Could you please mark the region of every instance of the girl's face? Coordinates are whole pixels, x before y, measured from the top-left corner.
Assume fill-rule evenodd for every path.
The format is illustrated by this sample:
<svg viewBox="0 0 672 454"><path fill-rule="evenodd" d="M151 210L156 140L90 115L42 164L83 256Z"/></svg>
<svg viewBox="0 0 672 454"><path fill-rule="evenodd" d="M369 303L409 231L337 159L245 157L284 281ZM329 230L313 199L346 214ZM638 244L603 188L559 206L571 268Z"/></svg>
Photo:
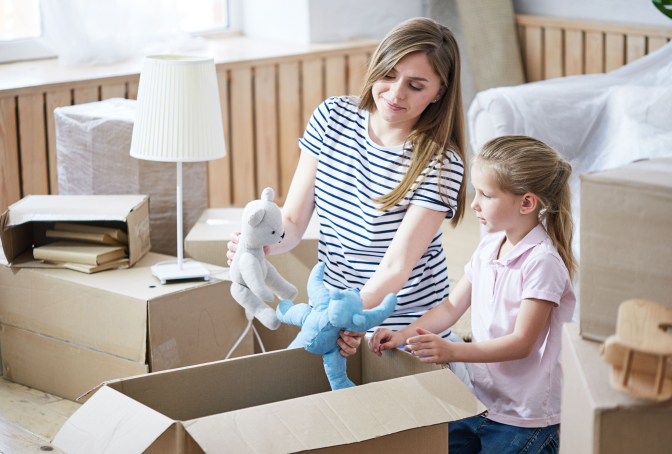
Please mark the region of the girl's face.
<svg viewBox="0 0 672 454"><path fill-rule="evenodd" d="M515 228L520 219L520 210L521 202L520 198L510 193L500 189L494 177L487 169L483 170L477 162L472 166L471 173L471 181L476 193L470 208L475 210L480 223L484 225L485 229L488 233L508 230Z"/></svg>
<svg viewBox="0 0 672 454"><path fill-rule="evenodd" d="M378 111L384 121L394 124L408 123L412 126L430 103L438 101L445 90L442 86L440 79L433 69L424 53L416 52L407 55L401 59L387 75L373 84L372 93Z"/></svg>

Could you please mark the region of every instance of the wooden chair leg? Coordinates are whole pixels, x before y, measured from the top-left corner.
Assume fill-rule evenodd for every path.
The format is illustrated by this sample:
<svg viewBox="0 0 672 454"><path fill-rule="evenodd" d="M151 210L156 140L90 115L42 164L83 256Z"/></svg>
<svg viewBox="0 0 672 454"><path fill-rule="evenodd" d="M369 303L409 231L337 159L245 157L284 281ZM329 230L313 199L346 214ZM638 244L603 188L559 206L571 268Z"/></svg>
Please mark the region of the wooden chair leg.
<svg viewBox="0 0 672 454"><path fill-rule="evenodd" d="M622 386L627 387L631 370L632 363L634 351L630 349L626 349L625 354L625 359L623 369Z"/></svg>
<svg viewBox="0 0 672 454"><path fill-rule="evenodd" d="M656 394L660 394L662 391L665 376L667 357L662 355L658 359L658 364L655 382L654 387Z"/></svg>

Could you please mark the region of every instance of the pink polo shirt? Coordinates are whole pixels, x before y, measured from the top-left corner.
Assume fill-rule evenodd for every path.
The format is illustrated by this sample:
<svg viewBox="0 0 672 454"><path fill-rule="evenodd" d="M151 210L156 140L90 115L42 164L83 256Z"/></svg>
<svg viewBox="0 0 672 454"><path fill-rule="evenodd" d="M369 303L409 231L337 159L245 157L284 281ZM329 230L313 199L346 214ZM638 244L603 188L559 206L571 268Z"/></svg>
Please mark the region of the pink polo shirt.
<svg viewBox="0 0 672 454"><path fill-rule="evenodd" d="M469 263L465 267L465 274L472 284L471 308L472 342L481 342L512 334L522 299L532 298L546 300L554 303L549 317L529 356L523 359L496 363L474 363L474 394L488 407L488 418L500 423L521 427L546 427L560 422L560 412L562 377L560 358L561 342L561 324L571 320L576 300L567 269L542 225L538 224L511 250L500 260L495 259L505 236L504 231L489 235L482 240Z"/></svg>

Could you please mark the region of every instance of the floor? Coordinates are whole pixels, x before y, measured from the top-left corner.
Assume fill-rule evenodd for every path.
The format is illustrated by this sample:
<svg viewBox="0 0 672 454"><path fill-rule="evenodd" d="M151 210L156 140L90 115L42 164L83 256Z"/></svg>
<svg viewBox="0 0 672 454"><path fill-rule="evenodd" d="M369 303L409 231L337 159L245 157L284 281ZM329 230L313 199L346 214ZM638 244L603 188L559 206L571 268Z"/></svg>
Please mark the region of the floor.
<svg viewBox="0 0 672 454"><path fill-rule="evenodd" d="M40 452L64 453L50 443L67 419L71 415L79 408L80 404L0 378L0 454L24 454ZM464 265L468 262L480 239L479 225L472 211L468 209L462 222L456 229L451 228L449 222L443 222L443 244L447 259L450 284L454 286L464 274ZM468 310L453 328L454 332L466 339L470 339L470 314Z"/></svg>

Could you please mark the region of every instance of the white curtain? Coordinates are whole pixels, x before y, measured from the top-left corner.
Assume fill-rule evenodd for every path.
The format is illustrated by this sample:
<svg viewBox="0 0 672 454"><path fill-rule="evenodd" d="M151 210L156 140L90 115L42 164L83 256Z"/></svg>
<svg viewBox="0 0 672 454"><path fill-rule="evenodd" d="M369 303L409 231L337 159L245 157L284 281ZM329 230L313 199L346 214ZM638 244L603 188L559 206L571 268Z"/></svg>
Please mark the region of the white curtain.
<svg viewBox="0 0 672 454"><path fill-rule="evenodd" d="M177 0L40 0L43 28L42 43L53 50L58 56L60 64L75 66L109 64L125 60L134 56L164 53L204 53L208 47L205 39L193 37L180 29Z"/></svg>

